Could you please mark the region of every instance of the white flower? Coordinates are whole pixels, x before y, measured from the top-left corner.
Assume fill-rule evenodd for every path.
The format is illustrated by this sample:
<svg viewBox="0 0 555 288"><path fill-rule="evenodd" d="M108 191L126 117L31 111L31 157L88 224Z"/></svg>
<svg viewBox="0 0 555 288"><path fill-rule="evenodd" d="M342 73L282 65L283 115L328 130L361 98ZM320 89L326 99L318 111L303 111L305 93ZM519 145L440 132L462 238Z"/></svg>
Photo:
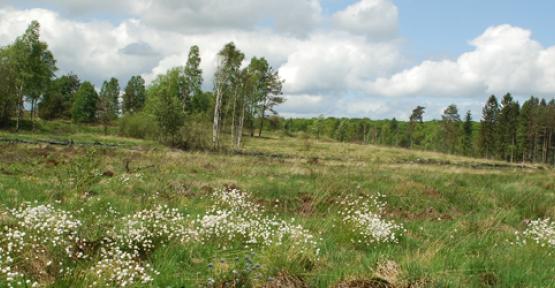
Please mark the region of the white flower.
<svg viewBox="0 0 555 288"><path fill-rule="evenodd" d="M390 242L397 243L399 234L404 230L402 225L384 219L381 215L383 212L386 204L378 199L382 196L379 194L376 196L371 196L366 199L362 197L346 200L341 203L344 207L340 213L344 222L351 225L361 239L352 239L352 240L362 244L363 242L369 243L385 243Z"/></svg>
<svg viewBox="0 0 555 288"><path fill-rule="evenodd" d="M526 239L531 240L542 247L548 247L555 248L555 222L551 221L551 219L548 218L544 219L539 219L530 221L527 225L526 230L520 234L525 238L521 240L521 244L526 244ZM519 232L515 233L517 237L517 242L519 239Z"/></svg>
<svg viewBox="0 0 555 288"><path fill-rule="evenodd" d="M263 208L251 200L247 194L236 189L228 190L223 189L215 192L213 196L215 203L213 207L203 215L198 217L194 223L199 235L204 241L214 240L221 246L225 245L229 242L241 239L245 245L261 245L265 246L274 245L282 245L287 240L301 251L316 251L317 244L313 235L301 226L267 215Z"/></svg>

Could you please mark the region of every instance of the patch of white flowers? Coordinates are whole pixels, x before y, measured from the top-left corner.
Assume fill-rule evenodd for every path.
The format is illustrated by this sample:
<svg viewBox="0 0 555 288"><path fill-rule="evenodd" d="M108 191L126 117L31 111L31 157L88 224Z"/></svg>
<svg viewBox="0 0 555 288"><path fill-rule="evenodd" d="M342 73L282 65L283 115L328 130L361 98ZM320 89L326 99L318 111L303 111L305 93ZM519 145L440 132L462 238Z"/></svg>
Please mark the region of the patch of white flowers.
<svg viewBox="0 0 555 288"><path fill-rule="evenodd" d="M187 219L176 209L171 209L166 206L157 206L156 208L143 210L122 219L123 224L112 231L110 236L117 242L119 247L124 247L131 252L134 256L139 257L141 253L152 251L156 245L174 241L184 243L194 238L196 233L188 227Z"/></svg>
<svg viewBox="0 0 555 288"><path fill-rule="evenodd" d="M6 228L0 235L0 276L5 283L10 287L21 287L25 275L14 268L17 255L21 254L25 248L25 233L16 229Z"/></svg>
<svg viewBox="0 0 555 288"><path fill-rule="evenodd" d="M196 238L195 232L189 228L185 217L176 209L171 209L166 206L158 206L153 209L146 209L122 218L122 224L114 228L103 241L100 260L93 268L93 272L101 281L95 282L94 286L116 287L125 287L152 282L152 275L158 273L147 264L143 265L139 259L145 254L154 250L158 246L173 241L184 243Z"/></svg>
<svg viewBox="0 0 555 288"><path fill-rule="evenodd" d="M236 189L223 189L215 192L213 198L215 205L206 213L195 220L194 223L200 237L205 241L212 240L217 240L218 245L225 245L229 242L240 240L245 246L254 245L263 245L267 246L284 244L287 240L301 252L318 251L316 238L307 230L300 225L296 225L284 220L279 219L274 216L267 215L262 207L251 200L247 194Z"/></svg>
<svg viewBox="0 0 555 288"><path fill-rule="evenodd" d="M539 219L530 221L527 225L526 229L521 233L516 233L517 237L517 241L525 245L528 239L534 242L543 247L548 247L555 248L555 222L548 218L546 219Z"/></svg>
<svg viewBox="0 0 555 288"><path fill-rule="evenodd" d="M347 200L340 202L344 208L339 212L343 222L351 226L357 235L356 239L352 239L353 242L362 243L397 243L400 235L404 232L403 226L392 221L383 218L385 203L379 199L383 196L379 194L375 196L360 197Z"/></svg>
<svg viewBox="0 0 555 288"><path fill-rule="evenodd" d="M142 210L127 216L122 216L109 205L103 215L96 215L118 220L105 233L96 249L78 235L83 230L82 223L70 213L56 208L50 205L26 204L16 209L6 210L7 217L0 216L10 222L0 230L0 283L6 283L8 287L32 287L49 283L31 281L39 275L30 275L26 268L36 257L41 256L37 263L42 264L41 269L50 273L50 279L59 277L64 273L71 273L66 261L94 258L97 262L90 267L86 276L89 287L132 287L148 285L159 272L144 261L157 247L170 243L185 243L213 241L222 247L236 243L249 247L255 246L289 245L301 254L318 255L317 241L311 233L300 225L269 215L245 193L238 190L219 190L213 195L214 205L205 213L191 220L178 210L163 206ZM50 259L58 254L58 259Z"/></svg>
<svg viewBox="0 0 555 288"><path fill-rule="evenodd" d="M113 247L105 248L101 248L101 259L92 269L93 273L97 280L92 283L91 287L126 287L135 286L139 284L146 284L153 281L152 275L160 273L152 268L148 263L146 264L141 263L133 253L123 251L118 247L114 245L109 245Z"/></svg>
<svg viewBox="0 0 555 288"><path fill-rule="evenodd" d="M10 227L6 226L0 233L0 275L9 287L26 286L35 286L39 284L31 281L21 270L20 266L22 261L32 261L29 251L36 255L47 255L46 247L63 248L68 257L75 259L87 258L82 252L83 247L77 233L82 223L73 217L70 213L55 208L50 205L41 205L33 206L26 204L18 208L9 210L7 214L11 219L15 220L13 226Z"/></svg>
<svg viewBox="0 0 555 288"><path fill-rule="evenodd" d="M79 247L80 240L78 234L78 230L81 225L80 221L74 218L72 214L66 211L60 210L55 208L50 205L40 205L36 206L24 206L9 211L16 220L19 220L18 225L22 227L27 231L29 239L36 249L36 244L50 245L54 247L64 247L68 257L79 258L86 257L77 248L83 249L84 247Z"/></svg>

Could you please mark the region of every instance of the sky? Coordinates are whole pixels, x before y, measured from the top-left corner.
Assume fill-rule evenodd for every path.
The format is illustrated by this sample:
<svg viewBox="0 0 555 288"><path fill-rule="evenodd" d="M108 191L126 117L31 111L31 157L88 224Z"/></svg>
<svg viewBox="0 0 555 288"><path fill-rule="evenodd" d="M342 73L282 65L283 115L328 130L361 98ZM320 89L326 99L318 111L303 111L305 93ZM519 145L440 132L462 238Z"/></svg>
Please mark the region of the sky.
<svg viewBox="0 0 555 288"><path fill-rule="evenodd" d="M132 75L140 74L149 82L169 68L184 65L190 45L198 45L201 51L204 89L212 90L212 79L217 66L217 52L228 42L233 41L248 57L264 56L285 80L284 93L287 101L277 109L284 117L310 117L320 115L346 117L393 118L406 120L415 106L426 106L425 119L437 119L449 104L457 104L461 115L469 109L477 120L487 97L492 94L501 96L510 91L521 102L531 95L552 99L555 94L555 19L550 13L555 10L555 1L545 0L469 0L461 1L427 0L162 0L92 0L0 0L0 45L7 45L23 32L30 21L37 20L41 23L41 38L47 41L57 60L58 74L73 72L99 86L106 79L117 77L122 87Z"/></svg>

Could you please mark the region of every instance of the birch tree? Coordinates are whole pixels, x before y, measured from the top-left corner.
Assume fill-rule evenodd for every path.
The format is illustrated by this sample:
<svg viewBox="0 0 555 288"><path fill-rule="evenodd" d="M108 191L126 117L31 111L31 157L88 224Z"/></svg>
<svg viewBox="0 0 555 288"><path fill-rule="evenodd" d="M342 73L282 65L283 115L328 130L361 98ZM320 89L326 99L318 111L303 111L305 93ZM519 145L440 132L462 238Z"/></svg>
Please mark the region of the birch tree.
<svg viewBox="0 0 555 288"><path fill-rule="evenodd" d="M214 150L220 147L220 137L223 119L222 107L230 107L229 103L231 98L232 106L236 108L235 98L238 92L238 84L240 77L240 68L241 64L244 59L244 54L236 48L235 44L232 42L225 45L223 49L218 54L219 62L215 77L214 90L215 98L212 142Z"/></svg>

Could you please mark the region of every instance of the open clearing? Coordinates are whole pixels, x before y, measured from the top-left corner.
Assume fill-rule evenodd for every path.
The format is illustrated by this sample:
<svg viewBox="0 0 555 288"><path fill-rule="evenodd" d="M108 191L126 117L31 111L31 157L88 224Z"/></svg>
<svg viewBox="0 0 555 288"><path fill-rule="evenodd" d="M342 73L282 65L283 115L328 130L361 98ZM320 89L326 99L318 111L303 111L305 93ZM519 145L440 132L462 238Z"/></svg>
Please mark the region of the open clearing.
<svg viewBox="0 0 555 288"><path fill-rule="evenodd" d="M555 242L552 222L537 226L542 231L530 234L531 220L555 218L555 172L549 168L525 166L375 146L337 143L273 135L269 137L249 139L242 153L182 152L148 142L111 136L102 138L101 142L123 145L108 147L0 143L0 224L4 232L0 245L0 286L24 284L54 287L125 286L152 287L423 287L555 287ZM26 232L19 243L26 249L11 252L12 262L6 260L10 238L7 231ZM57 139L99 139L96 134L59 135ZM55 139L52 135L18 134L19 139ZM10 282L5 267L11 267L15 279ZM374 230L364 230L360 224L372 226Z"/></svg>

